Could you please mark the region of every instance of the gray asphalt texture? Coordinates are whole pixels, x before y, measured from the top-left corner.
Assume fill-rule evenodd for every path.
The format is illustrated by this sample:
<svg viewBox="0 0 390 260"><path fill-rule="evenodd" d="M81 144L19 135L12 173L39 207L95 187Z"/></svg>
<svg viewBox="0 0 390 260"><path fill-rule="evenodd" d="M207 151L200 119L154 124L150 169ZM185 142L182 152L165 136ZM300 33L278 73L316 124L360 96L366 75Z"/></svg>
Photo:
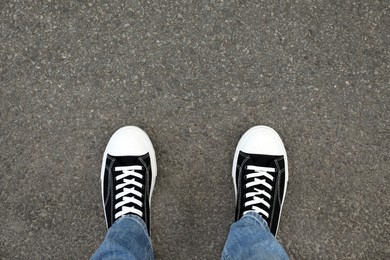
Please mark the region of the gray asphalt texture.
<svg viewBox="0 0 390 260"><path fill-rule="evenodd" d="M297 1L216 1L75 1L4 1L0 2L0 110L1 173L0 178L0 259L84 259L89 257L101 243L106 232L100 194L100 169L102 154L111 135L122 125L137 125L148 133L155 147L158 163L158 177L152 201L152 239L156 259L218 259L234 216L234 194L231 176L231 166L235 147L241 135L253 125L269 125L280 133L288 152L290 177L278 238L292 259L390 259L389 131L390 69L390 1Z"/></svg>

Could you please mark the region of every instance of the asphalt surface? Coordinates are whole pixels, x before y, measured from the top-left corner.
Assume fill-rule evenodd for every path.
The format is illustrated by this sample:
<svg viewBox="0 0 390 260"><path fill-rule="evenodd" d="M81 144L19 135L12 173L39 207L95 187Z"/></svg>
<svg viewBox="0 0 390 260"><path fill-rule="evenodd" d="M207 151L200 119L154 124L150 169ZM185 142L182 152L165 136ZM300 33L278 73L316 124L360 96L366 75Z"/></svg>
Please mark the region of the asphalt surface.
<svg viewBox="0 0 390 260"><path fill-rule="evenodd" d="M289 155L290 177L278 238L292 259L390 259L390 221L389 167L390 35L390 1L298 1L216 1L58 1L4 1L0 3L0 155L0 259L86 259L99 246L106 232L100 194L100 164L105 145L115 130L124 125L138 125L148 133L155 146L158 162L158 176L152 204L152 239L156 259L218 259L234 216L234 194L231 177L231 166L235 147L241 135L252 125L268 125L279 131Z"/></svg>

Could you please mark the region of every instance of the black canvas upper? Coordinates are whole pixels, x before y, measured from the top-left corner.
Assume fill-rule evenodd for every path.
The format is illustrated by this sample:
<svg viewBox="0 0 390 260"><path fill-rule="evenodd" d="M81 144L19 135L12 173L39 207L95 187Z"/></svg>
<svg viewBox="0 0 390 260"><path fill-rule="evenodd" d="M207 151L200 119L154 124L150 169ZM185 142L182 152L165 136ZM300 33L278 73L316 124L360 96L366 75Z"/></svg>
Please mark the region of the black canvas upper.
<svg viewBox="0 0 390 260"><path fill-rule="evenodd" d="M115 209L116 200L115 195L123 191L123 189L115 190L116 185L122 183L122 180L116 181L116 176L122 174L123 171L115 172L115 167L122 166L127 166L138 165L142 166L142 170L138 170L135 172L141 173L144 177L141 179L133 176L130 178L136 178L142 185L142 189L134 185L135 189L143 194L142 200L142 208L135 204L126 204L126 206L137 208L143 212L142 218L146 224L149 231L150 229L150 218L149 197L152 179L151 164L149 153L141 156L115 156L107 155L107 158L105 166L103 189L103 194L106 217L108 229L115 221L115 215L121 208ZM127 186L126 188L133 188L131 187Z"/></svg>
<svg viewBox="0 0 390 260"><path fill-rule="evenodd" d="M255 191L254 188L265 190L271 195L271 200L264 196L260 197L268 202L272 206L268 209L265 205L259 204L255 205L269 213L269 217L262 216L267 222L270 228L271 232L275 235L277 229L283 196L285 189L285 164L283 155L276 155L278 156L268 155L250 154L240 151L238 158L236 172L237 198L236 213L235 220L238 221L246 210L250 210L252 206L245 207L245 203L253 198L252 197L248 198L244 197L246 193ZM259 185L245 188L245 185L249 182L253 181L253 178L246 179L246 175L255 172L252 170L248 170L246 166L251 165L263 167L272 167L277 170L274 172L268 172L274 177L273 181L267 179L267 182L273 187L271 191L263 185ZM257 178L262 180L262 177Z"/></svg>

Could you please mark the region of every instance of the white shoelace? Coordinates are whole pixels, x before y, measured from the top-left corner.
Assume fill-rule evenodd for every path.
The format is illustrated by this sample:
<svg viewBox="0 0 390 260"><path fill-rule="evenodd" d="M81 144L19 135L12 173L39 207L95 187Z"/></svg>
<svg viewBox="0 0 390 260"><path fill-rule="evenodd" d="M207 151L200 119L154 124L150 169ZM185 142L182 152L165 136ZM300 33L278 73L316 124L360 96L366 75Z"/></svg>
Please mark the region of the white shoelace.
<svg viewBox="0 0 390 260"><path fill-rule="evenodd" d="M247 168L249 170L253 170L254 172L246 175L246 179L253 178L255 179L252 181L247 183L245 187L248 188L253 186L262 185L272 191L272 186L267 182L267 178L273 182L274 177L268 172L275 172L277 169L269 167L264 167L252 166L248 165ZM268 218L269 214L266 211L255 205L261 204L266 206L268 209L272 206L263 198L257 197L262 195L271 200L271 195L263 189L254 188L255 191L246 193L246 198L252 197L252 200L250 200L245 203L245 207L253 205L250 210L248 210L243 213L244 215L250 211L254 211L259 214L260 214ZM265 177L266 179L259 179L258 177Z"/></svg>
<svg viewBox="0 0 390 260"><path fill-rule="evenodd" d="M115 167L115 171L122 171L122 174L116 176L116 181L121 180L123 181L114 188L118 190L123 188L123 191L115 195L115 199L120 202L115 203L115 209L121 208L122 209L115 214L115 219L117 219L123 215L131 213L142 217L143 215L142 211L138 210L133 206L126 206L126 204L132 203L142 207L143 204L141 199L142 199L143 194L135 189L135 186L141 188L144 186L134 178L130 179L130 177L136 177L141 179L143 178L142 174L135 172L135 170L142 170L142 166L125 166L123 167ZM126 186L134 186L131 188L126 188ZM132 196L127 196L131 194Z"/></svg>

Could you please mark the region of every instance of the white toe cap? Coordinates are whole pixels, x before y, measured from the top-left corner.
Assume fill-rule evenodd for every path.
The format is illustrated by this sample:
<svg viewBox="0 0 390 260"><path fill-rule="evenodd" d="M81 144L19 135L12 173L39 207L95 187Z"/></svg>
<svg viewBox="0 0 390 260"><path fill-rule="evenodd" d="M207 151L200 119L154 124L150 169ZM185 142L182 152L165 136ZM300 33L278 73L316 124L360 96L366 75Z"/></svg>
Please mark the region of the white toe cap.
<svg viewBox="0 0 390 260"><path fill-rule="evenodd" d="M280 137L275 130L269 127L265 126L256 126L249 129L242 137L239 142L238 149L246 153L254 154L277 155L285 155L286 153L283 143Z"/></svg>
<svg viewBox="0 0 390 260"><path fill-rule="evenodd" d="M106 149L107 153L114 156L136 156L145 154L149 152L151 146L151 142L149 138L145 132L141 129L137 127L133 126L126 126L117 130L110 139Z"/></svg>

